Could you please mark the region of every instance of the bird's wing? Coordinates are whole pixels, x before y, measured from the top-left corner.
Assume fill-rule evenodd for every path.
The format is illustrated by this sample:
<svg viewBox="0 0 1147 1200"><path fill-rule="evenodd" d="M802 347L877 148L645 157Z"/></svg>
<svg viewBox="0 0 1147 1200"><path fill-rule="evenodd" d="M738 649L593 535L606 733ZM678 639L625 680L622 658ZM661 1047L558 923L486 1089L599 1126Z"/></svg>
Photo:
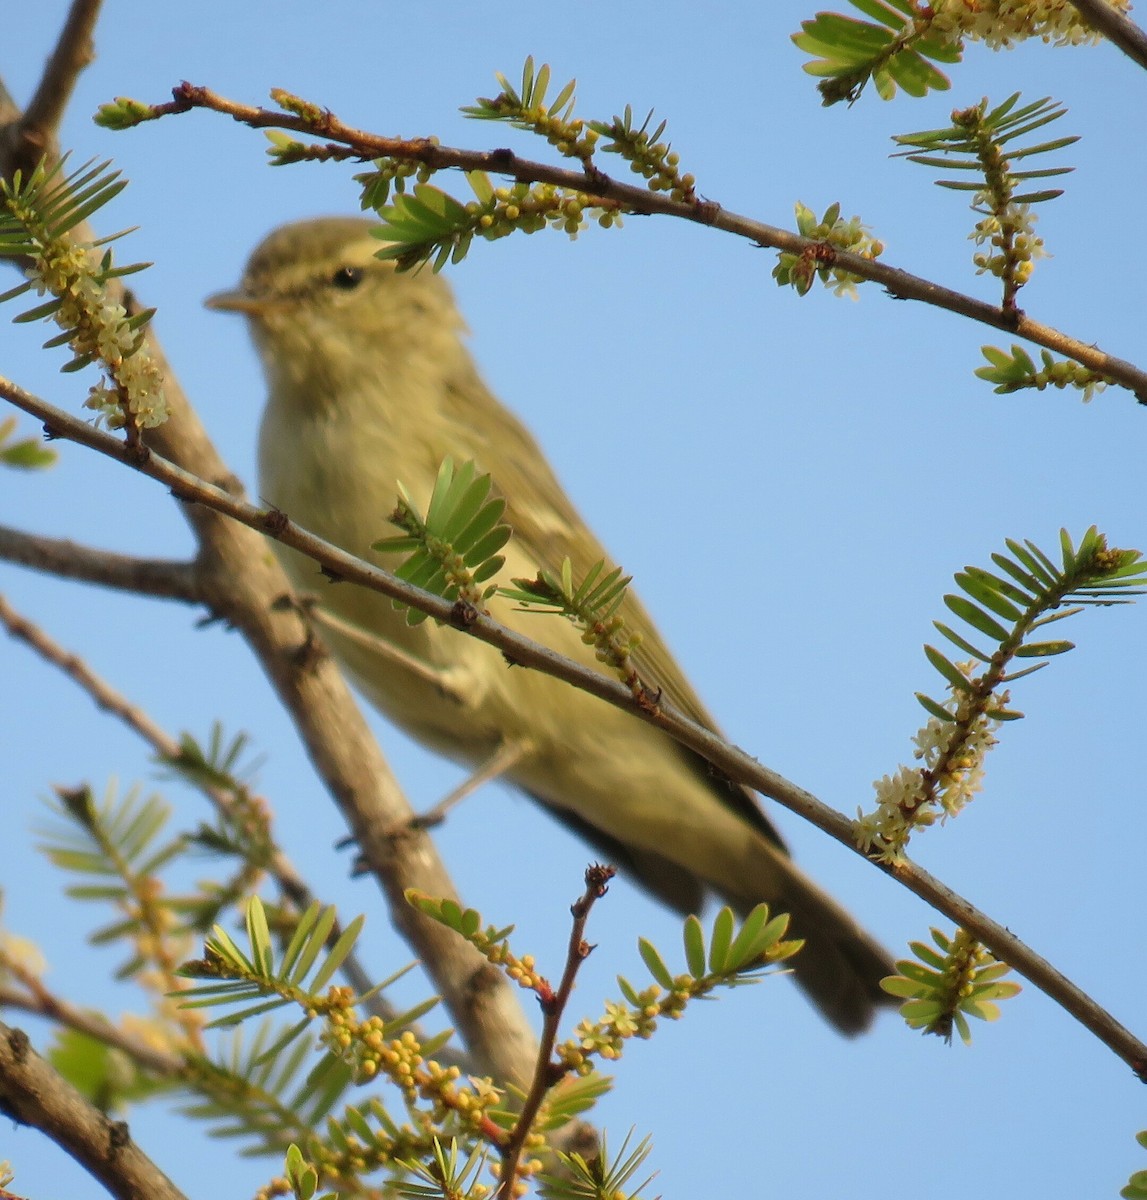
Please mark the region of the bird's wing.
<svg viewBox="0 0 1147 1200"><path fill-rule="evenodd" d="M484 429L469 429L468 441L485 444L479 466L491 472L494 484L507 502L505 517L519 546L542 568L559 575L563 557L569 556L575 579L583 578L594 564L603 558L611 568L614 562L576 512L533 437L513 414L492 400L489 406L482 405ZM641 634L641 643L632 656L640 677L686 715L714 732L720 731L680 668L641 602L631 589L620 610L628 629ZM678 747L689 766L703 775L720 798L775 844L783 848L784 842L762 811L754 793L747 788L721 783L704 759L683 747ZM485 386L476 374L456 390L457 418L464 420L465 409L473 405L473 388ZM538 497L541 503L525 505L521 497Z"/></svg>

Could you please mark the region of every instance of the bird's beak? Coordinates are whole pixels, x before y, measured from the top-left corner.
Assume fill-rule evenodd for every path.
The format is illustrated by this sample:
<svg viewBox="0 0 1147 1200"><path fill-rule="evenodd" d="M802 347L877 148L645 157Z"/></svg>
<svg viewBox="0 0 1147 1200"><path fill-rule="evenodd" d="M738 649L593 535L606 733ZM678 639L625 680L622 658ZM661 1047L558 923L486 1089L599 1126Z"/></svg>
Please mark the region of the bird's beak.
<svg viewBox="0 0 1147 1200"><path fill-rule="evenodd" d="M206 308L216 311L233 312L249 316L259 315L266 307L266 301L239 288L235 289L216 293L206 298L204 302Z"/></svg>

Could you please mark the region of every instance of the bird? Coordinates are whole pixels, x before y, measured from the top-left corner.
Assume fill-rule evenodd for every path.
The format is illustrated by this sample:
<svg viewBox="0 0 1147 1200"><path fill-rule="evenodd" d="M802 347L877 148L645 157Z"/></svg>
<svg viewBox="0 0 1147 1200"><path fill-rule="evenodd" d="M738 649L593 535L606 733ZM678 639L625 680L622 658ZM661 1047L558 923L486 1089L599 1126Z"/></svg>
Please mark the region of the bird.
<svg viewBox="0 0 1147 1200"><path fill-rule="evenodd" d="M791 964L796 981L832 1026L849 1037L864 1031L890 998L879 985L895 968L885 948L796 865L754 792L715 776L703 759L651 725L541 672L509 666L496 648L429 620L412 626L389 598L366 588L333 581L302 553L274 543L292 584L330 616L322 636L364 696L414 739L472 769L500 773L671 910L698 914L713 896L744 915L760 902L792 916L788 936L806 939ZM271 232L251 254L238 287L209 298L209 308L244 315L268 384L258 446L259 495L295 522L353 554L386 568L395 564L369 547L385 535L401 482L418 511L425 511L441 462L448 457L490 473L513 534L504 551L507 578L535 578L541 569L557 573L568 555L576 579L600 560L612 561L568 498L531 433L486 387L464 339L465 327L446 280L429 270L401 271L377 255L384 245L369 218L325 217L291 223ZM643 680L684 713L714 731L716 726L643 607L630 589L620 610L627 628L642 637L633 659ZM489 603L492 616L575 660L603 670L570 621L524 614L511 601L495 596Z"/></svg>

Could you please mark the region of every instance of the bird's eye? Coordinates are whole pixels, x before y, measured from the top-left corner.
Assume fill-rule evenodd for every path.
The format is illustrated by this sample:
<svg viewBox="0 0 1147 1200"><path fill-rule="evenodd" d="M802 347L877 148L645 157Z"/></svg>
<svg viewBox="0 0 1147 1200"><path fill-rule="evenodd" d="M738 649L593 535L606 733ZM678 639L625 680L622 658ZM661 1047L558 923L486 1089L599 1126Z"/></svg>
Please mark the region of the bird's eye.
<svg viewBox="0 0 1147 1200"><path fill-rule="evenodd" d="M335 287L341 290L353 290L359 286L364 276L364 270L360 267L346 265L341 267L333 273L329 282Z"/></svg>

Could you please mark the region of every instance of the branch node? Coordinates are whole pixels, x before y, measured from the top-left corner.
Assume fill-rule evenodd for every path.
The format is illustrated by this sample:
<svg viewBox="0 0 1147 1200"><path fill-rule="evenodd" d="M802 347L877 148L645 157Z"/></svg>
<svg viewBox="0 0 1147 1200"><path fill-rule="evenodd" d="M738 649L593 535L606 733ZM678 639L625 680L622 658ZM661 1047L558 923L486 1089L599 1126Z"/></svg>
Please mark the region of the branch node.
<svg viewBox="0 0 1147 1200"><path fill-rule="evenodd" d="M125 1149L131 1144L132 1140L127 1121L108 1122L108 1150L109 1158L113 1159L117 1157L121 1151Z"/></svg>
<svg viewBox="0 0 1147 1200"><path fill-rule="evenodd" d="M480 611L472 602L465 600L457 600L452 607L450 615L450 624L459 630L466 631L472 627L480 615Z"/></svg>
<svg viewBox="0 0 1147 1200"><path fill-rule="evenodd" d="M25 1031L19 1028L11 1028L7 1038L9 1047L17 1064L22 1065L28 1058L31 1047L30 1039Z"/></svg>
<svg viewBox="0 0 1147 1200"><path fill-rule="evenodd" d="M286 513L276 507L270 507L264 516L261 522L262 527L269 533L275 536L281 535L289 526L290 520Z"/></svg>
<svg viewBox="0 0 1147 1200"><path fill-rule="evenodd" d="M695 210L698 220L707 225L714 225L722 211L721 205L717 201L699 199L695 205Z"/></svg>

